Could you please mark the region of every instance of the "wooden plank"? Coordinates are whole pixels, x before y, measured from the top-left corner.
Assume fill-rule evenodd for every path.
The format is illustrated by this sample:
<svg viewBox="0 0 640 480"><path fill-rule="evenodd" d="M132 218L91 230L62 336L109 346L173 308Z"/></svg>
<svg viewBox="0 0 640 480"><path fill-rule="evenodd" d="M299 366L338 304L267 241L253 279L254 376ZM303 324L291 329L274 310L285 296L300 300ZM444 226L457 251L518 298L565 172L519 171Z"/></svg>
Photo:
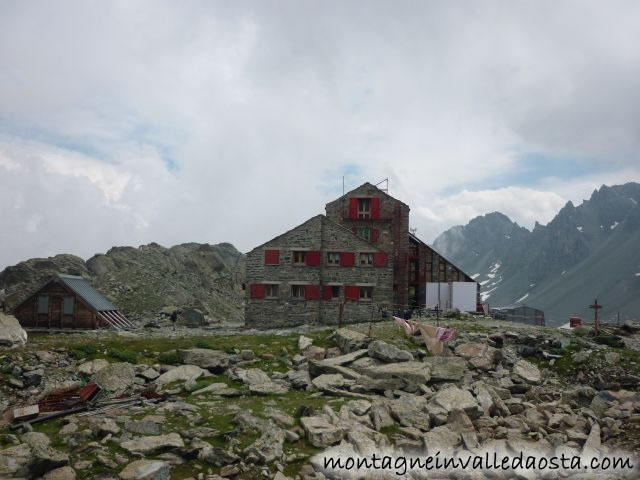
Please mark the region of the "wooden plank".
<svg viewBox="0 0 640 480"><path fill-rule="evenodd" d="M32 419L38 416L40 411L39 409L39 405L35 404L37 405L33 405L25 407L17 408L13 410L13 420L18 422Z"/></svg>

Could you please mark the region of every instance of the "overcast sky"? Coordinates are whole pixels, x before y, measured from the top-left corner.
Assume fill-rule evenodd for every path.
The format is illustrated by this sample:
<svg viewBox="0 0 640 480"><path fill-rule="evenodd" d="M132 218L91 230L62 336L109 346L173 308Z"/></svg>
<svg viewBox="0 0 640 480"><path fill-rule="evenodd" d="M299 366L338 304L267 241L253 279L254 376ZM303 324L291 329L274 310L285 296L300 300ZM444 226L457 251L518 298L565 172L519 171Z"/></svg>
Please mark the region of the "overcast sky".
<svg viewBox="0 0 640 480"><path fill-rule="evenodd" d="M389 178L390 193L411 206L411 224L428 243L445 229L498 209L525 227L548 222L568 199L578 204L600 185L640 181L640 2L590 1L440 1L272 1L0 1L0 268L31 257L73 253L85 258L116 245L138 245L154 241L167 246L184 242L230 242L243 252L324 211L324 204L341 195L343 174L348 188Z"/></svg>

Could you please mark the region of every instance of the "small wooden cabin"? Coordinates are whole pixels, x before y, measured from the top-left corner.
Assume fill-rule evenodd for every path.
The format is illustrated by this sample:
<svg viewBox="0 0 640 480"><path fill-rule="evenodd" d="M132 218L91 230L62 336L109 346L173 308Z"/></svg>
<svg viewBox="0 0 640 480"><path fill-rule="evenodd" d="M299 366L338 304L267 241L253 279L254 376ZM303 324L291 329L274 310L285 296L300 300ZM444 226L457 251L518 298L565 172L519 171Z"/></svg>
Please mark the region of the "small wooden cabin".
<svg viewBox="0 0 640 480"><path fill-rule="evenodd" d="M13 313L23 327L28 328L59 329L92 329L110 327L120 330L135 328L133 324L107 299L82 277L62 274L56 274L48 279L43 285L13 309Z"/></svg>

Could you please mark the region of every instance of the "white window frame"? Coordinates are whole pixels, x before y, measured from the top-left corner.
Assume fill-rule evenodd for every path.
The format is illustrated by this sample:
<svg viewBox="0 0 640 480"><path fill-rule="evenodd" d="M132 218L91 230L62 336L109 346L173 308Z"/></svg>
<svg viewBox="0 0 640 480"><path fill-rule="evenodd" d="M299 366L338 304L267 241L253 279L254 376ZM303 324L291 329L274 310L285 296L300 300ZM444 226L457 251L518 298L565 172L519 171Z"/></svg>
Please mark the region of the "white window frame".
<svg viewBox="0 0 640 480"><path fill-rule="evenodd" d="M340 264L340 252L327 252L327 265L332 266L339 266Z"/></svg>
<svg viewBox="0 0 640 480"><path fill-rule="evenodd" d="M372 208L371 205L372 203L371 198L358 198L357 207L357 219L371 219L371 212Z"/></svg>
<svg viewBox="0 0 640 480"><path fill-rule="evenodd" d="M369 267L374 265L374 253L372 252L359 252L359 266L365 266ZM367 261L363 262L363 259Z"/></svg>

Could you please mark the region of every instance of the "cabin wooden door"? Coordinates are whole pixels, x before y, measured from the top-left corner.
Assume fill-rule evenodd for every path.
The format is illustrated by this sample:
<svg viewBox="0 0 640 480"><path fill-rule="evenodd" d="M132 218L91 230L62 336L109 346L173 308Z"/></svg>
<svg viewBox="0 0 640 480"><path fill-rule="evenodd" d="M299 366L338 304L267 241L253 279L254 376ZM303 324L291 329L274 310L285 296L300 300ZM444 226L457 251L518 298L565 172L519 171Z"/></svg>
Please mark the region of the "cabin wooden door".
<svg viewBox="0 0 640 480"><path fill-rule="evenodd" d="M62 297L56 296L51 296L50 299L51 304L50 307L50 327L54 327L63 328L62 321Z"/></svg>

